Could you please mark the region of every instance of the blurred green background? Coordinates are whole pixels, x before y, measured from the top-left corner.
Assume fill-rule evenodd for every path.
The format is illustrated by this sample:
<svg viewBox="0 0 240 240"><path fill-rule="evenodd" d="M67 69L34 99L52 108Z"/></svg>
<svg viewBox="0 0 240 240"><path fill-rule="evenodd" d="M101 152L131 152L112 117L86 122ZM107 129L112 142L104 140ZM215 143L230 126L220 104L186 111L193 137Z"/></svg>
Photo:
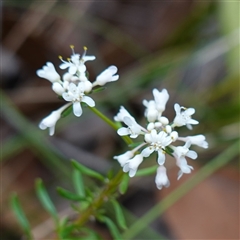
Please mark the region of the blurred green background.
<svg viewBox="0 0 240 240"><path fill-rule="evenodd" d="M106 1L58 1L4 0L2 6L1 77L1 185L2 189L1 204L1 229L4 239L19 239L22 233L9 207L9 196L13 191L18 193L38 239L46 239L50 230L41 224L48 222L48 215L42 211L34 192L34 179L39 177L43 179L59 211L65 213L68 209L68 204L57 196L55 186L66 186L71 188L69 177L70 171L69 159L73 158L93 169L103 173L112 168L120 169L111 157L126 150L126 146L108 126L85 108L82 118L70 116L59 121L55 135L51 137L37 127L42 118L63 104L52 91L49 82L36 76L36 70L41 68L48 61L54 62L57 70L60 63L58 56L69 57L71 53L69 45L74 44L76 52L81 54L84 46L88 46L88 54L97 56L96 61L87 63L91 81L108 65L116 65L119 70L120 80L108 85L106 90L93 95L98 108L111 118L117 113L120 105L124 105L141 123L143 116L142 99L151 99L152 88L166 88L171 95L164 115L174 118L173 106L175 102L187 107L193 107L197 110L194 118L201 122L190 133L183 130L182 135L205 134L209 143L209 150L197 149L199 156L196 162L189 164L194 166L195 172L239 140L239 56L240 52L239 29L240 3L236 1L126 1L122 0ZM150 227L168 239L239 239L239 153L234 154L226 161L229 163L214 173L153 221ZM184 176L180 181L176 181L177 168L169 161L170 188L159 191L155 188L154 177L132 179L128 193L120 199L128 211L139 217L185 181L190 176ZM93 226L105 235L106 229L102 226Z"/></svg>

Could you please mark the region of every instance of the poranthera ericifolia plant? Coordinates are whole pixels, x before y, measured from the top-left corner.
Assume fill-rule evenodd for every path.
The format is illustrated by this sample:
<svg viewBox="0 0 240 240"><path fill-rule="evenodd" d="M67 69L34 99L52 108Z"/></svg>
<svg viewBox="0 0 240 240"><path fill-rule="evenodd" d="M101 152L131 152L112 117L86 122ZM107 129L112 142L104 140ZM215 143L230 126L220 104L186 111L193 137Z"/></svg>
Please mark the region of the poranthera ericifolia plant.
<svg viewBox="0 0 240 240"><path fill-rule="evenodd" d="M143 100L143 106L145 107L144 116L146 120L145 126L141 126L133 116L122 106L112 121L95 107L94 92L101 90L105 84L119 80L118 70L116 66L110 66L97 76L95 80L89 78L85 62L95 60L95 56L88 56L86 46L82 55L75 53L73 46L70 46L72 50L72 56L65 61L60 55L61 64L59 68L66 71L61 77L51 62L47 62L43 68L37 71L37 75L42 78L47 79L52 85L52 89L58 96L62 100L66 102L63 106L54 111L40 122L39 126L42 130L49 128L49 134L53 136L56 124L61 117L67 115L72 111L76 117L80 117L83 113L83 107L87 107L108 124L125 142L128 148L126 152L117 156L113 156L113 159L118 161L122 168L118 173L113 176L104 176L84 166L77 161L72 160L73 172L73 183L77 192L74 193L62 188L58 188L58 193L63 197L75 202L73 208L76 212L75 220L70 220L70 216L64 219L59 219L53 203L51 201L41 180L37 180L36 187L37 193L43 205L53 218L55 222L55 232L59 239L102 239L100 235L88 227L88 222L92 219L105 223L108 227L112 236L116 239L121 239L121 234L119 228L123 230L127 227L121 207L117 200L118 195L126 192L128 184L128 177L133 177L142 171L146 174L152 174L156 172L155 182L158 189L161 189L170 185L165 164L167 154L174 158L179 169L178 179L184 174L189 174L194 169L188 162L186 158L197 159L197 153L189 148L193 145L204 148L208 148L208 144L204 135L186 136L180 136L178 132L178 128L185 127L191 130L193 125L199 124L199 122L191 117L195 112L195 108L186 108L177 103L174 104L175 116L171 121L164 114L169 97L168 91L165 89L160 90L156 89L152 89L153 99L149 100ZM23 212L16 196L12 197L12 206L19 220L29 239L33 238L29 225ZM156 162L155 166L145 169L138 170L140 164L152 154L156 154ZM83 175L97 179L99 186L96 191L88 189L83 180ZM107 209L109 202L113 207L116 215L113 220L109 215Z"/></svg>

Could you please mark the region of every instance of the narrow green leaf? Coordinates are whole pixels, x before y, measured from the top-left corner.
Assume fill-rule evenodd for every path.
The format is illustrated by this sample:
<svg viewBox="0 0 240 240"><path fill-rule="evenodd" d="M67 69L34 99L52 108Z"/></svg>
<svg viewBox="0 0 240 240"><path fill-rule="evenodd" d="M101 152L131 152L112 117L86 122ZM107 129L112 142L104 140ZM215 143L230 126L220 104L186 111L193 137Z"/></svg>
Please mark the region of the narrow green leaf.
<svg viewBox="0 0 240 240"><path fill-rule="evenodd" d="M79 196L84 197L86 196L84 184L82 177L82 175L80 171L75 169L73 171L73 176L72 174L73 179L73 183L76 191Z"/></svg>
<svg viewBox="0 0 240 240"><path fill-rule="evenodd" d="M100 174L99 173L94 171L95 170L90 169L85 166L74 160L72 160L72 164L75 168L76 169L80 171L80 172L85 174L91 177L98 179L102 181L104 181L105 178Z"/></svg>
<svg viewBox="0 0 240 240"><path fill-rule="evenodd" d="M30 225L23 211L18 198L16 193L13 193L11 197L11 202L10 200L12 210L15 214L15 215L18 220L20 225L29 239L32 239L31 228L30 230Z"/></svg>
<svg viewBox="0 0 240 240"><path fill-rule="evenodd" d="M58 186L57 191L59 194L60 195L65 198L70 200L77 201L85 200L86 199L78 195L67 190L60 187L59 188Z"/></svg>
<svg viewBox="0 0 240 240"><path fill-rule="evenodd" d="M54 219L56 224L58 224L58 218L57 213L55 207L50 198L45 188L41 179L37 179L36 182L36 191L39 198L42 204L45 209Z"/></svg>
<svg viewBox="0 0 240 240"><path fill-rule="evenodd" d="M121 236L121 235L118 229L114 223L111 219L105 216L101 216L99 219L100 221L105 223L109 229L114 239L122 239Z"/></svg>
<svg viewBox="0 0 240 240"><path fill-rule="evenodd" d="M127 229L126 223L122 208L121 207L119 203L114 199L112 199L111 202L114 208L115 212L116 219L119 226L120 227L124 230Z"/></svg>
<svg viewBox="0 0 240 240"><path fill-rule="evenodd" d="M63 118L67 116L72 113L72 106L74 105L70 105L69 107L64 110L61 114L62 119Z"/></svg>
<svg viewBox="0 0 240 240"><path fill-rule="evenodd" d="M96 93L102 91L106 89L106 87L99 87L95 88L91 91L94 93Z"/></svg>
<svg viewBox="0 0 240 240"><path fill-rule="evenodd" d="M69 240L73 238L69 238L71 233L75 230L76 230L76 226L75 225L70 223L69 225L69 221L66 217L64 220L64 222L62 222L60 227L61 229L60 228L59 233L61 237L61 239L65 239Z"/></svg>
<svg viewBox="0 0 240 240"><path fill-rule="evenodd" d="M156 171L158 167L159 166L154 165L154 166L147 168L138 170L135 176L139 176L137 177L151 175L155 173L156 173Z"/></svg>
<svg viewBox="0 0 240 240"><path fill-rule="evenodd" d="M129 178L128 174L124 174L121 182L119 185L119 190L121 194L125 194L126 190L127 192L129 182Z"/></svg>
<svg viewBox="0 0 240 240"><path fill-rule="evenodd" d="M165 149L165 152L173 157L174 157L172 153L175 151L170 147L168 145Z"/></svg>
<svg viewBox="0 0 240 240"><path fill-rule="evenodd" d="M92 230L94 229L83 228L85 229L81 229L83 233L84 233L88 236L86 236L82 239L87 240L100 240L102 239L98 233L94 231Z"/></svg>

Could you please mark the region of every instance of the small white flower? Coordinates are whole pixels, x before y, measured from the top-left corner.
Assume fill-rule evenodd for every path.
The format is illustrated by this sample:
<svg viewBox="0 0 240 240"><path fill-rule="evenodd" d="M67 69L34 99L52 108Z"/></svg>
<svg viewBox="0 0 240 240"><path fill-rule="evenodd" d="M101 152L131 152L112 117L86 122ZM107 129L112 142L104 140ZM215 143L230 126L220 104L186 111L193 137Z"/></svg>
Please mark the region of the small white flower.
<svg viewBox="0 0 240 240"><path fill-rule="evenodd" d="M129 117L133 119L134 119L126 109L122 106L121 106L119 111L118 113L114 118L114 120L119 122L123 122L124 117Z"/></svg>
<svg viewBox="0 0 240 240"><path fill-rule="evenodd" d="M138 135L148 131L145 129L137 123L135 119L130 114L122 105L117 115L114 118L114 120L119 122L123 122L128 126L126 127L122 127L118 129L117 133L121 136L131 135L130 136L131 138L135 138L139 136Z"/></svg>
<svg viewBox="0 0 240 240"><path fill-rule="evenodd" d="M69 46L72 48L73 53L68 61L64 61L61 56L60 58L63 63L59 66L62 69L67 69L68 67L68 72L71 74L76 74L77 72L81 74L85 74L86 70L85 62L95 60L95 56L87 56L86 53L87 49L88 48L84 47L84 52L80 58L80 54L76 54L73 49L73 46Z"/></svg>
<svg viewBox="0 0 240 240"><path fill-rule="evenodd" d="M195 110L194 108L190 108L186 109L184 107L180 107L180 105L176 103L174 106L174 108L176 112L176 116L173 121L173 127L177 126L178 127L186 125L189 129L193 129L192 128L191 124L198 124L199 122L191 118L191 114L192 116L195 112Z"/></svg>
<svg viewBox="0 0 240 240"><path fill-rule="evenodd" d="M126 162L123 167L123 171L125 172L129 172L129 176L132 177L135 175L139 166L142 162L143 160L143 156L141 154L137 154L136 156Z"/></svg>
<svg viewBox="0 0 240 240"><path fill-rule="evenodd" d="M181 158L185 158L186 156L192 159L196 159L197 157L197 153L195 151L189 150L189 148L191 145L191 141L187 141L184 146L180 146L174 147L176 146L170 146L172 147L174 151L173 153L174 157L178 159Z"/></svg>
<svg viewBox="0 0 240 240"><path fill-rule="evenodd" d="M208 142L206 140L205 136L200 134L200 135L191 136L183 137L178 137L177 141L178 140L180 140L185 142L190 141L192 145L196 145L203 148L208 148Z"/></svg>
<svg viewBox="0 0 240 240"><path fill-rule="evenodd" d="M153 89L153 92L154 100L146 101L148 100L143 100L143 105L146 106L145 115L147 118L149 122L154 122L161 117L163 111L165 110L166 104L169 98L169 95L166 89L163 89L161 92L156 89Z"/></svg>
<svg viewBox="0 0 240 240"><path fill-rule="evenodd" d="M166 133L164 131L160 131L159 133L154 129L150 132L152 133L145 134L145 141L151 146L146 147L141 153L143 156L144 157L149 157L154 151L158 152L158 163L159 165L163 165L165 161L165 147L169 145L172 141L171 137Z"/></svg>
<svg viewBox="0 0 240 240"><path fill-rule="evenodd" d="M49 128L49 135L53 135L55 131L55 126L57 122L60 118L61 117L61 113L68 107L72 104L70 103L69 103L54 111L51 114L46 117L40 122L39 127L40 129L45 130L47 128Z"/></svg>
<svg viewBox="0 0 240 240"><path fill-rule="evenodd" d="M193 167L187 164L187 162L185 158L181 158L177 160L177 165L180 169L178 173L178 177L177 180L179 180L185 172L186 175L187 174L191 173L191 172L193 169Z"/></svg>
<svg viewBox="0 0 240 240"><path fill-rule="evenodd" d="M116 159L120 164L122 168L126 163L128 161L134 156L134 152L132 151L129 151L125 152L125 153L118 156L115 156L112 158Z"/></svg>
<svg viewBox="0 0 240 240"><path fill-rule="evenodd" d="M168 187L170 184L169 180L166 173L166 168L163 166L159 166L157 170L157 174L155 178L155 182L158 189L161 190L163 186Z"/></svg>
<svg viewBox="0 0 240 240"><path fill-rule="evenodd" d="M100 85L98 86L102 86L104 85L108 82L117 81L119 79L119 75L114 75L116 74L118 69L117 68L117 67L112 65L112 66L109 67L97 76L96 80L93 84L93 86Z"/></svg>
<svg viewBox="0 0 240 240"><path fill-rule="evenodd" d="M143 100L143 105L146 106L145 115L145 116L149 122L155 122L157 120L158 116L158 110L156 109L156 105L155 101L152 100L148 101L147 100Z"/></svg>
<svg viewBox="0 0 240 240"><path fill-rule="evenodd" d="M60 81L60 76L56 71L54 66L51 62L47 62L45 66L44 65L42 69L37 70L36 74L40 77L48 80L53 83L59 81Z"/></svg>
<svg viewBox="0 0 240 240"><path fill-rule="evenodd" d="M127 116L125 118L124 116L123 122L129 127L122 127L118 129L117 133L121 136L131 135L129 136L132 138L137 138L140 133L141 135L144 131L147 132L147 131L136 122L134 118L131 118Z"/></svg>
<svg viewBox="0 0 240 240"><path fill-rule="evenodd" d="M173 150L174 150L173 155L176 159L176 163L177 165L180 169L178 176L178 180L184 174L182 173L186 173L186 174L190 173L193 168L193 167L187 164L187 161L185 157L188 157L192 159L196 159L197 158L197 154L195 151L189 150L190 145L191 147L191 142L189 141L187 141L184 146L179 146L177 147L171 146Z"/></svg>
<svg viewBox="0 0 240 240"><path fill-rule="evenodd" d="M67 101L71 101L73 104L73 111L75 115L76 116L78 117L82 115L82 108L80 103L83 102L87 104L88 106L93 107L95 106L95 103L93 99L85 95L85 91L86 87L84 82L80 82L77 86L73 83L70 83L68 88L68 92L64 92L62 95L63 98Z"/></svg>
<svg viewBox="0 0 240 240"><path fill-rule="evenodd" d="M166 89L163 89L161 92L156 89L153 89L153 94L156 105L156 107L158 111L160 114L160 116L165 109L166 105L166 104L169 98L169 95Z"/></svg>

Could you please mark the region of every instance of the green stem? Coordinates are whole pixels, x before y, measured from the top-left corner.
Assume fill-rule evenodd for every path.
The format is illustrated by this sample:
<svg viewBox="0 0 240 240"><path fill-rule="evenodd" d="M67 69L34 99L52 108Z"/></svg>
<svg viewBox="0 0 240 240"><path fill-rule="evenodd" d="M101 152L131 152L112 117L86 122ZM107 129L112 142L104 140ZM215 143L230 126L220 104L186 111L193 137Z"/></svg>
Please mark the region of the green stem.
<svg viewBox="0 0 240 240"><path fill-rule="evenodd" d="M232 145L228 148L222 153L216 157L203 167L193 176L179 187L171 193L165 198L151 209L142 217L131 226L125 232L122 236L122 239L131 239L145 229L151 222L157 218L187 193L213 173L222 167L239 154L239 141L238 141Z"/></svg>
<svg viewBox="0 0 240 240"><path fill-rule="evenodd" d="M79 218L75 221L75 225L79 227L80 226L82 226L89 220L90 216L94 216L97 209L99 209L109 197L112 193L116 192L117 189L122 179L124 174L122 170L120 170L112 180L107 184L105 186L98 196L87 209L82 212ZM92 111L115 130L119 129L118 128L117 124L116 124L106 116L97 109L93 107L89 107L91 111ZM133 143L131 139L127 136L121 136L121 137L125 142L128 145Z"/></svg>
<svg viewBox="0 0 240 240"><path fill-rule="evenodd" d="M119 129L118 128L118 126L111 120L101 112L97 109L94 107L89 107L89 109L93 112L104 121L109 125L115 130Z"/></svg>
<svg viewBox="0 0 240 240"><path fill-rule="evenodd" d="M116 123L111 120L105 115L97 109L94 107L90 107L88 108L104 121L109 125L115 130L119 130L117 129L119 128ZM121 137L127 145L131 144L133 143L131 139L127 136L121 136Z"/></svg>

